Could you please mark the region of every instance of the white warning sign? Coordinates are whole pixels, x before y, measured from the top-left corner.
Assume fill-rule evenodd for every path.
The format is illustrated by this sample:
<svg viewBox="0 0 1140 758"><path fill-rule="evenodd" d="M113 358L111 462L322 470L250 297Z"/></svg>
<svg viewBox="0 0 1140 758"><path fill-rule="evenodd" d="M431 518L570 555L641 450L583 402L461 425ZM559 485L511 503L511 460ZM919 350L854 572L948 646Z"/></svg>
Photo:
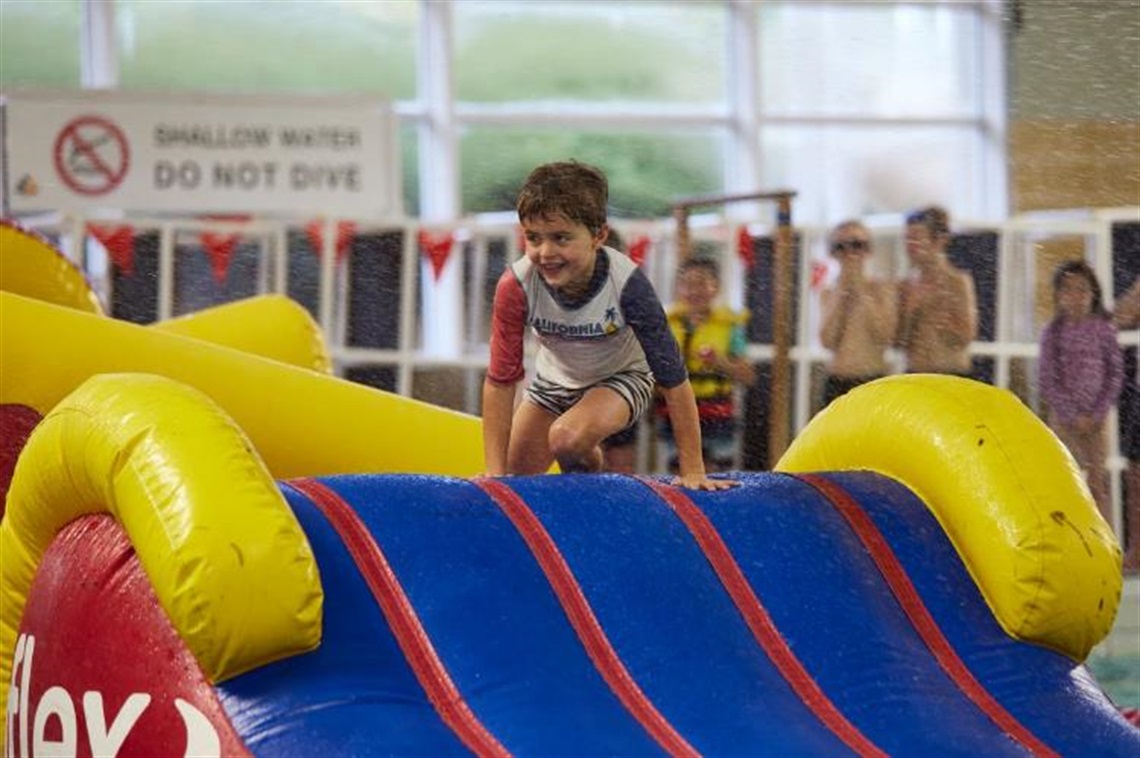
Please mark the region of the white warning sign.
<svg viewBox="0 0 1140 758"><path fill-rule="evenodd" d="M106 93L22 93L4 95L4 207L10 213L41 211L78 211L95 207L142 211L184 211L190 213L314 213L363 218L400 216L400 176L394 115L386 103L342 98L253 99L213 96L184 98Z"/></svg>

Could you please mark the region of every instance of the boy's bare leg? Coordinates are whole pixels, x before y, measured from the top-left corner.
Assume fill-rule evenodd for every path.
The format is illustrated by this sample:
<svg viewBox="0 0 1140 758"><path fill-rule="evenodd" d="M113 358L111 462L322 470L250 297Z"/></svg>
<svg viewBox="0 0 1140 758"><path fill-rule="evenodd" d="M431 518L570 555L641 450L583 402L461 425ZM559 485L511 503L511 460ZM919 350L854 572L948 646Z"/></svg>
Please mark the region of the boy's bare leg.
<svg viewBox="0 0 1140 758"><path fill-rule="evenodd" d="M584 455L565 456L557 458L562 473L598 473L603 470L604 454L600 446L596 446Z"/></svg>
<svg viewBox="0 0 1140 758"><path fill-rule="evenodd" d="M606 387L595 387L587 392L576 405L560 417L549 428L549 449L563 472L601 472L604 458L601 446L602 441L625 426L628 421L630 412L625 400L615 391Z"/></svg>
<svg viewBox="0 0 1140 758"><path fill-rule="evenodd" d="M554 415L531 402L524 400L518 407L513 418L508 454L508 473L517 475L541 474L549 470L554 460L548 441L551 427L556 419Z"/></svg>

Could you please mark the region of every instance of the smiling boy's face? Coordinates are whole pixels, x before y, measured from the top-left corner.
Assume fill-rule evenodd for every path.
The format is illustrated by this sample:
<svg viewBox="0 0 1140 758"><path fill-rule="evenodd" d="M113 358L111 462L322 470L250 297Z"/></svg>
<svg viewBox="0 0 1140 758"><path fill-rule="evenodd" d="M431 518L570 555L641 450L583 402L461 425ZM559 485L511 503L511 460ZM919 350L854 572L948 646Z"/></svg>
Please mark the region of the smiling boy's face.
<svg viewBox="0 0 1140 758"><path fill-rule="evenodd" d="M560 214L524 219L522 226L526 243L526 255L530 259L545 282L553 288L571 297L586 293L594 272L597 248L604 242L608 227L603 227L597 234L593 233L583 224L572 221Z"/></svg>

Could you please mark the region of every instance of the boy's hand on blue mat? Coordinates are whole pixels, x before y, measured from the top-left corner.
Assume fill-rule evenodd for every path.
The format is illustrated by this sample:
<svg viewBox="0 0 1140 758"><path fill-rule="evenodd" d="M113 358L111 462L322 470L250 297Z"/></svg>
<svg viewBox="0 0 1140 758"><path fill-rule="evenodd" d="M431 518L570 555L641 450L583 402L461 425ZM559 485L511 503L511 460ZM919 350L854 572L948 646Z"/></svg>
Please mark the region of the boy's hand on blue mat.
<svg viewBox="0 0 1140 758"><path fill-rule="evenodd" d="M672 485L689 489L698 490L713 491L724 490L739 486L741 482L725 479L711 479L703 474L689 474L675 477L672 481Z"/></svg>

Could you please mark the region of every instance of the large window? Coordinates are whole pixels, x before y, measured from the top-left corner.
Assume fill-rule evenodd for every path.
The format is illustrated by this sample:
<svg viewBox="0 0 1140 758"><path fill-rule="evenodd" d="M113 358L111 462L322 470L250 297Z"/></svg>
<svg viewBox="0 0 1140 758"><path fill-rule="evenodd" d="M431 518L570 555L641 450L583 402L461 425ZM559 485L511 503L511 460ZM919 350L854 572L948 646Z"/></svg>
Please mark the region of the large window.
<svg viewBox="0 0 1140 758"><path fill-rule="evenodd" d="M82 11L81 0L56 0L50 3L39 0L3 0L0 4L0 88L25 87L78 88L81 83L81 69L80 42Z"/></svg>
<svg viewBox="0 0 1140 758"><path fill-rule="evenodd" d="M195 90L283 94L306 93L372 93L397 100L415 97L414 59L417 13L414 0L289 2L266 0L229 0L223 3L186 0L118 0L115 5L120 87L126 89Z"/></svg>
<svg viewBox="0 0 1140 758"><path fill-rule="evenodd" d="M717 193L724 184L721 170L724 141L722 134L707 131L683 132L641 131L624 133L586 130L545 130L506 128L474 128L465 134L461 142L463 206L468 213L492 212L513 209L519 185L533 167L547 161L573 158L604 167L610 179L610 215L614 217L641 218L668 215L671 202L680 195Z"/></svg>
<svg viewBox="0 0 1140 758"><path fill-rule="evenodd" d="M802 125L780 124L765 127L760 140L765 161L765 178L774 187L796 189L795 218L819 223L834 222L844 218L890 213L936 203L953 210L956 218L965 218L976 211L974 197L983 181L979 161L963 160L977 153L978 138L971 128L914 125L904 129L872 122L867 124Z"/></svg>
<svg viewBox="0 0 1140 758"><path fill-rule="evenodd" d="M663 215L680 195L796 189L796 223L822 225L846 215L901 211L920 202L945 202L961 218L1002 218L1006 213L1004 38L999 0L908 2L686 0L625 2L606 0L162 0L4 0L0 5L0 85L74 88L87 81L125 89L302 95L312 93L391 98L400 119L406 209L433 219L512 209L517 186L533 164L570 156L602 165L613 181L613 212L626 217Z"/></svg>
<svg viewBox="0 0 1140 758"><path fill-rule="evenodd" d="M851 3L762 3L757 10L758 18L762 108L766 115L848 117L864 119L954 117L977 118L981 103L978 90L1001 72L986 72L988 79L978 70L981 17L976 6L966 3L927 4Z"/></svg>
<svg viewBox="0 0 1140 758"><path fill-rule="evenodd" d="M618 103L644 101L719 103L725 98L724 54L717 41L725 39L726 15L721 3L637 2L599 2L595 0L464 0L455 4L455 92L457 100L491 102L554 100Z"/></svg>

